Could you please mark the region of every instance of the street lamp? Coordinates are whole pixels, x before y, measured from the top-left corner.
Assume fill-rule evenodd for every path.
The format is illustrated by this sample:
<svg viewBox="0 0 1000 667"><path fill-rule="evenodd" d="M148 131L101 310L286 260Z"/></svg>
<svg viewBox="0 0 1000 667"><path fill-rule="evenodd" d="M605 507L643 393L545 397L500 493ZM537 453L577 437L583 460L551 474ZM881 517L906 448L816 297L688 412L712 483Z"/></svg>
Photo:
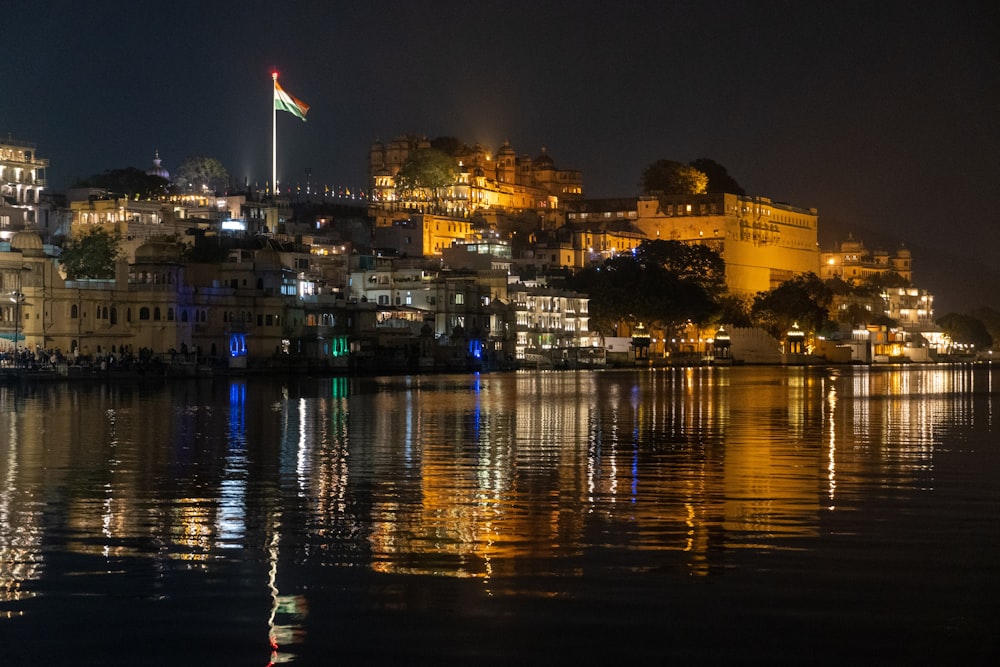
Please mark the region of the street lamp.
<svg viewBox="0 0 1000 667"><path fill-rule="evenodd" d="M14 321L15 321L14 338L14 352L15 366L17 366L18 356L17 358L18 343L20 335L19 330L20 310L20 306L24 298L24 296L20 291L12 292L9 298L10 301L15 304Z"/></svg>

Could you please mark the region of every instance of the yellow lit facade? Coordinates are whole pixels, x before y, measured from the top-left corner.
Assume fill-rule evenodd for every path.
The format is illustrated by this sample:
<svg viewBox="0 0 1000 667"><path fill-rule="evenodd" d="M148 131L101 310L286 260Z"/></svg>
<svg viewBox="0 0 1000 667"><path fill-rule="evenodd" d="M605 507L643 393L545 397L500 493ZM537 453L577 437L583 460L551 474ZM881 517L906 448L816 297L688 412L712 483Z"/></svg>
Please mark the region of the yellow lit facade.
<svg viewBox="0 0 1000 667"><path fill-rule="evenodd" d="M506 141L495 153L478 143L456 157L460 169L455 184L436 193L424 192L401 198L395 188L395 176L413 152L432 147L428 139L405 135L397 138L387 144L376 142L370 148L369 169L371 184L371 202L374 209L435 212L454 217L466 217L486 211L513 213L529 210L538 211L549 224L558 224L562 202L583 198L582 172L575 170L559 169L544 147L537 157L518 156Z"/></svg>
<svg viewBox="0 0 1000 667"><path fill-rule="evenodd" d="M674 240L707 245L721 255L726 265L726 283L730 292L739 295L750 295L769 290L799 274L819 272L818 229L818 214L815 208L803 209L766 198L717 193L718 194L648 196L640 198L637 203L636 225L648 239Z"/></svg>
<svg viewBox="0 0 1000 667"><path fill-rule="evenodd" d="M906 248L901 248L893 255L884 250L868 250L862 242L849 235L847 240L841 243L838 251L821 253L820 278L827 279L837 277L849 282L860 282L872 277L883 275L891 272L898 274L908 282L912 282L912 253Z"/></svg>

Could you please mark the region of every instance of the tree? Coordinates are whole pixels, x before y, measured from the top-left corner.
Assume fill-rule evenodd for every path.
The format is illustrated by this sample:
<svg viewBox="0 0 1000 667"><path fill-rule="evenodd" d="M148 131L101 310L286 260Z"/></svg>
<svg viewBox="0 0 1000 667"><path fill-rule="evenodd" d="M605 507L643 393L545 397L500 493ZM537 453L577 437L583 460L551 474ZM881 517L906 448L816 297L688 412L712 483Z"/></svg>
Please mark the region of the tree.
<svg viewBox="0 0 1000 667"><path fill-rule="evenodd" d="M115 274L115 264L121 253L119 234L109 232L102 228L96 227L71 239L64 243L59 259L65 270L68 279L73 280L83 278L106 279L113 278Z"/></svg>
<svg viewBox="0 0 1000 667"><path fill-rule="evenodd" d="M956 313L949 313L938 318L936 322L954 343L965 346L971 346L982 350L989 349L993 344L993 339L982 321L973 316Z"/></svg>
<svg viewBox="0 0 1000 667"><path fill-rule="evenodd" d="M758 293L751 308L751 315L757 324L765 329L776 338L782 338L794 323L809 332L815 332L823 329L829 318L828 308L832 301L832 292L817 275L808 273L784 282L770 291Z"/></svg>
<svg viewBox="0 0 1000 667"><path fill-rule="evenodd" d="M91 176L86 179L78 180L73 187L91 187L104 189L110 193L130 199L135 198L149 198L165 194L169 185L169 181L159 176L149 175L135 167L108 170L101 174Z"/></svg>
<svg viewBox="0 0 1000 667"><path fill-rule="evenodd" d="M705 194L708 183L708 176L692 166L669 160L661 159L646 166L642 173L640 183L642 190L645 194L661 193L666 195L685 194Z"/></svg>
<svg viewBox="0 0 1000 667"><path fill-rule="evenodd" d="M724 166L708 158L699 158L688 163L690 166L705 174L709 180L706 188L706 192L711 193L729 193L743 196L747 193L728 172Z"/></svg>
<svg viewBox="0 0 1000 667"><path fill-rule="evenodd" d="M750 304L746 298L735 295L725 294L717 299L719 309L716 319L720 324L727 324L736 327L748 327L752 326L752 322L750 318Z"/></svg>
<svg viewBox="0 0 1000 667"><path fill-rule="evenodd" d="M697 284L713 295L721 294L725 287L725 263L719 254L707 246L700 244L691 244L673 240L644 240L636 249L635 257L643 265L656 264L672 273L680 279Z"/></svg>
<svg viewBox="0 0 1000 667"><path fill-rule="evenodd" d="M220 161L214 158L201 156L190 156L177 169L174 176L174 183L182 192L195 193L216 193L225 191L229 185L229 174Z"/></svg>
<svg viewBox="0 0 1000 667"><path fill-rule="evenodd" d="M459 139L455 137L447 136L432 139L430 143L431 147L454 157L457 157L471 153L472 151L469 146Z"/></svg>
<svg viewBox="0 0 1000 667"><path fill-rule="evenodd" d="M435 202L439 199L440 189L451 186L456 182L458 173L458 166L455 158L441 150L434 148L424 148L416 151L409 156L395 176L396 189L405 197L410 197L428 190Z"/></svg>
<svg viewBox="0 0 1000 667"><path fill-rule="evenodd" d="M866 277L861 283L861 288L866 288L876 294L880 294L886 288L910 287L910 282L897 272L890 271L873 274Z"/></svg>
<svg viewBox="0 0 1000 667"><path fill-rule="evenodd" d="M603 266L591 268L577 273L570 281L571 287L590 295L591 326L610 336L623 321L632 327L641 321L651 329L659 328L671 334L690 321L701 324L713 320L719 309L716 299L721 289L716 277L722 275L723 267L720 256L704 246L696 247L673 241L651 241L642 243L634 254L619 255L606 261Z"/></svg>
<svg viewBox="0 0 1000 667"><path fill-rule="evenodd" d="M986 328L993 340L994 344L1000 342L1000 311L993 308L983 307L972 311L970 315L981 321Z"/></svg>

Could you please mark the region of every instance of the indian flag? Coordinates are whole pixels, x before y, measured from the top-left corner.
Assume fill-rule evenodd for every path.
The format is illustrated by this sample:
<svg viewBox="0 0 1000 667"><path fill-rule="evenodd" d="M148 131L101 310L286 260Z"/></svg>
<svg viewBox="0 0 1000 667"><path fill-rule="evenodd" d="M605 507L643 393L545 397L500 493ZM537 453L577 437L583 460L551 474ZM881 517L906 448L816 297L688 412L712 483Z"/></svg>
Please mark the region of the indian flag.
<svg viewBox="0 0 1000 667"><path fill-rule="evenodd" d="M309 109L309 105L296 98L283 90L276 80L274 82L274 101L275 109L282 110L291 113L306 122L306 115Z"/></svg>

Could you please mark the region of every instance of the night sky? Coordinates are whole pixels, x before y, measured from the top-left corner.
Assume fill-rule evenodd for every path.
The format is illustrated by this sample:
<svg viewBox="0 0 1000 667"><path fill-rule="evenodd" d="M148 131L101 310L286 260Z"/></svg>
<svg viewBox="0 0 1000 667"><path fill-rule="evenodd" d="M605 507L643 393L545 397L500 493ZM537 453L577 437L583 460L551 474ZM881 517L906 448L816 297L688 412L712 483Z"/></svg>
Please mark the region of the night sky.
<svg viewBox="0 0 1000 667"><path fill-rule="evenodd" d="M871 246L894 250L902 241L915 252L915 283L936 293L938 314L985 305L1000 307L1000 218L1000 22L991 2L505 2L503 10L472 2L178 1L167 3L68 0L17 3L0 17L0 134L34 142L40 157L50 158L49 190L61 192L77 178L125 166L148 168L157 149L169 170L194 154L219 158L236 181L262 184L270 179L272 68L287 91L311 105L306 124L286 113L278 114L279 180L304 187L308 167L314 186L365 188L368 145L406 133L454 136L496 148L506 138L519 154L536 156L544 145L561 168L581 169L587 197L635 196L642 167L661 157L685 162L704 156L723 164L749 193L819 210L821 247L826 251L851 232Z"/></svg>

